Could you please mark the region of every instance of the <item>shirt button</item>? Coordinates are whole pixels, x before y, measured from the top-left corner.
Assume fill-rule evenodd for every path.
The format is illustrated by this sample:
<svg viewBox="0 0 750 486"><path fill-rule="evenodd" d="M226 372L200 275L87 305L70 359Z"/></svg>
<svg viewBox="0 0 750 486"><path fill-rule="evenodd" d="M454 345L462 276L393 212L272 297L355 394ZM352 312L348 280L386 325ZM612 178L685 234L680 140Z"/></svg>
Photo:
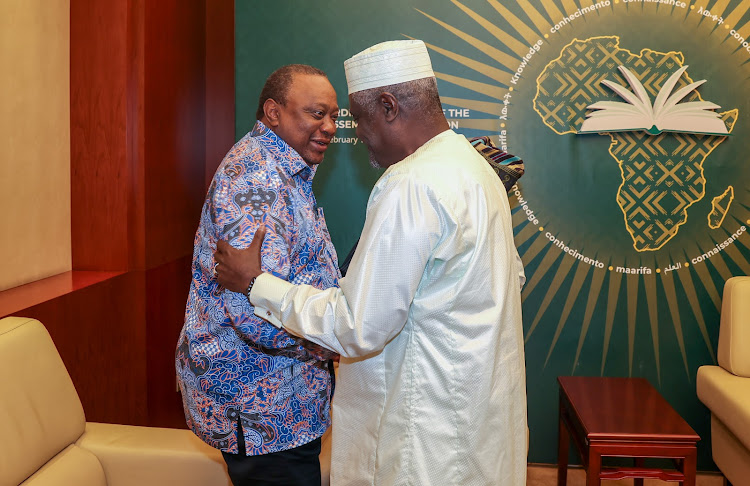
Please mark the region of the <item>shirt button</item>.
<svg viewBox="0 0 750 486"><path fill-rule="evenodd" d="M267 311L267 316L271 317L269 316L271 316L271 312L269 311Z"/></svg>

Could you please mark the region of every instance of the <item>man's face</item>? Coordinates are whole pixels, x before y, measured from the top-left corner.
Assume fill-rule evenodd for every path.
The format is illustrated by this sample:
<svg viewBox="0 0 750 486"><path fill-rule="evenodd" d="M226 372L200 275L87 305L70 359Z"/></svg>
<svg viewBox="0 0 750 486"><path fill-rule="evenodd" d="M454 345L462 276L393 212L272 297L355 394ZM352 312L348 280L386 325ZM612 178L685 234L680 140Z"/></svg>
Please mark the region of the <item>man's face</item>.
<svg viewBox="0 0 750 486"><path fill-rule="evenodd" d="M317 75L296 74L289 89L286 105L279 105L278 125L273 128L275 133L296 151L308 165L313 166L322 162L326 150L336 130L335 121L339 113L335 90L326 77Z"/></svg>
<svg viewBox="0 0 750 486"><path fill-rule="evenodd" d="M376 113L371 114L362 106L354 100L352 96L349 96L350 110L353 120L357 123L356 132L357 136L366 146L368 150L370 164L376 168L383 168L388 166L383 163L382 157L385 146L382 140L382 130Z"/></svg>

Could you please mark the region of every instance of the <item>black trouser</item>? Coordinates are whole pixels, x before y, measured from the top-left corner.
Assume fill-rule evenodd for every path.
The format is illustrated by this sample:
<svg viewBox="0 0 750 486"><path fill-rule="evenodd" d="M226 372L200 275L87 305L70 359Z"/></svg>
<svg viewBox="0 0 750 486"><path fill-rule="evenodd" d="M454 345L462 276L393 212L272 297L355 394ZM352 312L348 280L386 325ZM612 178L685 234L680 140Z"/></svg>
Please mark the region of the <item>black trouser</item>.
<svg viewBox="0 0 750 486"><path fill-rule="evenodd" d="M309 443L289 450L266 454L251 456L246 456L244 438L241 426L238 422L238 454L222 452L231 479L234 486L320 486L321 480L319 457L321 449L321 437Z"/></svg>

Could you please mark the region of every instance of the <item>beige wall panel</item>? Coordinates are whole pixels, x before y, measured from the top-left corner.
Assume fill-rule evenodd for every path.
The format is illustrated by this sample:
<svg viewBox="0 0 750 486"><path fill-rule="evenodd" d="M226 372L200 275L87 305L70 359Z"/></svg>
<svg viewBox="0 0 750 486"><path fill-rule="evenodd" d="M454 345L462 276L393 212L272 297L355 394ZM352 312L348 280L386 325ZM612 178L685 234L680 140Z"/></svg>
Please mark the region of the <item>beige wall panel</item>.
<svg viewBox="0 0 750 486"><path fill-rule="evenodd" d="M0 0L0 253L3 257L0 266L0 290L17 286L71 269L70 200L69 29L70 0Z"/></svg>

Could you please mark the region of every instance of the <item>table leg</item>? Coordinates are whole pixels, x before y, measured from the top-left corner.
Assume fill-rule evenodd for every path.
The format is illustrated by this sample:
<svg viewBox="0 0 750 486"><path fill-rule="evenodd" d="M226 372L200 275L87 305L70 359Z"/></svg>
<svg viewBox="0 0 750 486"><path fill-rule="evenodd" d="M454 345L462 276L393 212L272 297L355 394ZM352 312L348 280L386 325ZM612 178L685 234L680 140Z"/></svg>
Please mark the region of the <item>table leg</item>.
<svg viewBox="0 0 750 486"><path fill-rule="evenodd" d="M601 468L601 454L596 446L590 446L588 453L588 467L586 470L586 486L601 486L600 476Z"/></svg>
<svg viewBox="0 0 750 486"><path fill-rule="evenodd" d="M685 457L682 463L682 471L685 477L685 480L682 484L685 486L695 486L696 477L697 459L697 451L694 447Z"/></svg>
<svg viewBox="0 0 750 486"><path fill-rule="evenodd" d="M557 483L558 486L566 486L567 482L567 471L570 439L568 431L563 418L563 405L561 399L559 414L559 429L558 452L558 462L557 466L558 470Z"/></svg>
<svg viewBox="0 0 750 486"><path fill-rule="evenodd" d="M644 466L645 462L644 458L635 458L635 465L637 468L641 468ZM643 486L644 482L643 483L643 478L635 478L634 481L634 486Z"/></svg>

